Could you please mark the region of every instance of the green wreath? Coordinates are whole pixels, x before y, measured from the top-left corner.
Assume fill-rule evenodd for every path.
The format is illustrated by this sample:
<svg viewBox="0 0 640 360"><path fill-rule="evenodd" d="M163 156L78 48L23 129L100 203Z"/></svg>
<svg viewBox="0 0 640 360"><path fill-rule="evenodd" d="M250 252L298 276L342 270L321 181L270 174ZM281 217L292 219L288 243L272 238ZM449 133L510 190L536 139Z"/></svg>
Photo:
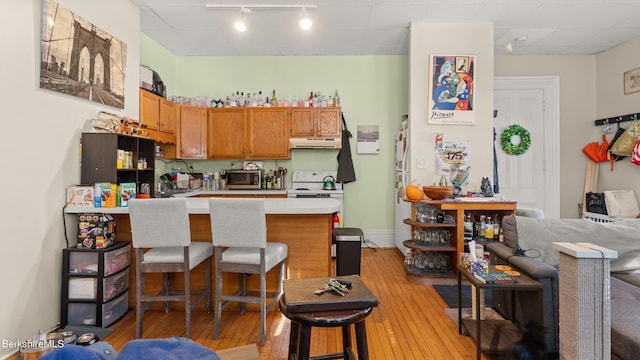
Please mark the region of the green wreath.
<svg viewBox="0 0 640 360"><path fill-rule="evenodd" d="M531 139L530 132L521 126L519 125L511 125L502 132L500 141L503 151L509 155L518 155L522 154L528 150L531 143ZM518 136L520 138L520 142L517 145L512 142L514 136Z"/></svg>

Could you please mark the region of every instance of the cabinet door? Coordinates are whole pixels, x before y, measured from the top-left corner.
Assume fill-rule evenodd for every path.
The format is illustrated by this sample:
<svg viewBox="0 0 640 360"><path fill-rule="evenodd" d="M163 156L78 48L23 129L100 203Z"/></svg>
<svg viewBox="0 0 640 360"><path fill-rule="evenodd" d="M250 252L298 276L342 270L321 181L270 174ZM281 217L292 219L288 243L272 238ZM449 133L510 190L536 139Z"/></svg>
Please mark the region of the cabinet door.
<svg viewBox="0 0 640 360"><path fill-rule="evenodd" d="M140 123L147 125L148 129L155 130L159 130L160 106L159 108L160 97L157 96L145 90L141 89L139 90L140 98L140 110L139 108Z"/></svg>
<svg viewBox="0 0 640 360"><path fill-rule="evenodd" d="M250 123L250 147L249 158L262 159L285 159L289 158L289 141L288 110L285 108L276 108L268 109L253 109L249 111Z"/></svg>
<svg viewBox="0 0 640 360"><path fill-rule="evenodd" d="M315 133L313 108L297 108L290 110L291 122L291 137L313 137Z"/></svg>
<svg viewBox="0 0 640 360"><path fill-rule="evenodd" d="M245 150L248 136L247 131L247 113L245 109L208 109L207 132L207 150L208 158L219 159L241 159L246 158Z"/></svg>
<svg viewBox="0 0 640 360"><path fill-rule="evenodd" d="M206 158L206 109L197 107L187 106L180 106L180 112L177 145L180 158Z"/></svg>
<svg viewBox="0 0 640 360"><path fill-rule="evenodd" d="M340 137L341 133L341 108L317 108L316 119L317 121L316 136L321 137Z"/></svg>
<svg viewBox="0 0 640 360"><path fill-rule="evenodd" d="M159 108L159 131L174 134L175 131L176 105L172 102L168 100L164 99L160 99Z"/></svg>

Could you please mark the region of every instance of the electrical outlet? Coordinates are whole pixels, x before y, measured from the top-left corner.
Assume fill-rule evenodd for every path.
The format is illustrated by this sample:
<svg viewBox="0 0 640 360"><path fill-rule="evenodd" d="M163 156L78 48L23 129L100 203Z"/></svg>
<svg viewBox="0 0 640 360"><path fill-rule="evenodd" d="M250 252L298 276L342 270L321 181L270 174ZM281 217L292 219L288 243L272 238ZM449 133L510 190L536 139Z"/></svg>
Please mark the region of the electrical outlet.
<svg viewBox="0 0 640 360"><path fill-rule="evenodd" d="M427 169L427 165L425 159L421 158L417 158L417 165L416 163L417 168L422 169Z"/></svg>

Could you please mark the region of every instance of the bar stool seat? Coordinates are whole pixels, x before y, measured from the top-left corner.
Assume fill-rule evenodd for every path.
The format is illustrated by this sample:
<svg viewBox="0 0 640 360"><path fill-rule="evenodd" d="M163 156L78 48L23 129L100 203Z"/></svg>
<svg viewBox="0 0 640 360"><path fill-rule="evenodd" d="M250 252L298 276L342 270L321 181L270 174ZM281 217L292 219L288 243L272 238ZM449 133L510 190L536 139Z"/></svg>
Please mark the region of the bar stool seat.
<svg viewBox="0 0 640 360"><path fill-rule="evenodd" d="M289 279L284 282L284 293L279 302L279 307L282 314L291 321L290 338L288 360L326 359L353 359L368 360L368 352L365 319L378 304L378 300L375 296L366 286L359 275L339 276L338 279L348 281L352 284L348 293L343 297L332 294L324 294L316 295L314 291L327 282L330 278L296 279ZM312 327L341 327L343 348L341 353L330 354L310 357L310 337ZM355 326L355 333L357 357L352 346L351 337L351 325Z"/></svg>
<svg viewBox="0 0 640 360"><path fill-rule="evenodd" d="M363 309L343 310L326 311L302 313L290 313L287 308L284 298L281 298L279 305L281 313L291 321L289 351L288 360L302 360L311 359L319 360L330 359L368 360L368 350L365 324L364 320L372 312L372 307L368 307ZM310 357L310 336L312 327L342 327L342 332L343 352ZM358 357L354 354L351 342L351 325L355 324L356 344Z"/></svg>

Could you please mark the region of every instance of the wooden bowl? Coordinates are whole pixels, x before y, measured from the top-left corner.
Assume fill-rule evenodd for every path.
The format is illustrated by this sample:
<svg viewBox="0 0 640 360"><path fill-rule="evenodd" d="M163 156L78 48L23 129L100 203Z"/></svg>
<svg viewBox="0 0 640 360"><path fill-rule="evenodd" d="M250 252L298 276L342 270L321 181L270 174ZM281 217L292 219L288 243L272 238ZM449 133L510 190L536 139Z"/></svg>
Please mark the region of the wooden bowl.
<svg viewBox="0 0 640 360"><path fill-rule="evenodd" d="M423 186L423 190L426 196L433 200L441 200L449 198L453 194L454 188L453 186Z"/></svg>

